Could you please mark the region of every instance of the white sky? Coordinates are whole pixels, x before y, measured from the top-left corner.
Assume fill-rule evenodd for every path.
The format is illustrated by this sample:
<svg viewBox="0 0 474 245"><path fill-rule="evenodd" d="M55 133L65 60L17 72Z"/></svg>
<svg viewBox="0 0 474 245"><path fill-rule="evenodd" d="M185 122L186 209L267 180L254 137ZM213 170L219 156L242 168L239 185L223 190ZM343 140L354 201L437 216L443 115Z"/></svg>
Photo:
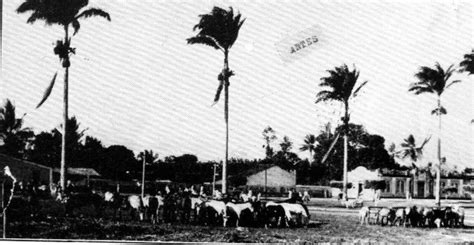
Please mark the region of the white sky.
<svg viewBox="0 0 474 245"><path fill-rule="evenodd" d="M463 56L473 48L473 5L468 2L450 1L446 3L422 1L414 3L403 2L315 1L256 1L167 1L135 0L91 1L91 6L98 6L111 13L112 23L99 18L82 20L80 32L73 38L72 46L77 48L77 55L72 57L70 73L70 116L76 115L83 127L88 127L87 134L97 137L107 145L123 144L137 152L151 148L162 156L189 153L197 154L200 160L223 160L225 145L225 128L222 101L211 107L218 82L216 78L222 67L223 54L206 46L187 45L185 39L194 35L192 28L199 20L198 15L209 12L214 5L225 7L232 6L247 19L230 54L230 67L237 75L231 78L230 95L230 157L260 158L264 156L262 130L268 125L272 126L281 138L287 134L298 149L307 133L317 134L328 120L335 125L343 109L337 104L314 104L320 78L328 74L324 71L346 63L361 70L360 81L369 80L368 84L352 106L352 122L363 124L370 133L383 135L387 146L393 141L398 145L411 133L419 142L432 133L434 139L426 146L424 162L435 160L437 119L429 114L435 106L435 97L428 95L416 96L407 92L409 84L415 81L414 75L420 65L433 66L437 60L445 68L451 64L459 64ZM14 12L22 0L3 1L3 60L0 99L10 98L16 103L18 116L26 112L26 126L33 127L37 132L54 128L62 122L62 69L52 50L54 41L64 36L59 26L47 27L42 23L26 24L27 14L19 15ZM452 78L464 80L449 89L443 96L443 103L449 114L443 118L443 154L451 165L472 166L474 155L473 124L469 123L474 117L473 77L457 74ZM274 44L294 33L314 25L321 27L321 47L313 49L309 55L290 63L283 63ZM48 101L38 110L34 109L53 75L58 69L59 79Z"/></svg>

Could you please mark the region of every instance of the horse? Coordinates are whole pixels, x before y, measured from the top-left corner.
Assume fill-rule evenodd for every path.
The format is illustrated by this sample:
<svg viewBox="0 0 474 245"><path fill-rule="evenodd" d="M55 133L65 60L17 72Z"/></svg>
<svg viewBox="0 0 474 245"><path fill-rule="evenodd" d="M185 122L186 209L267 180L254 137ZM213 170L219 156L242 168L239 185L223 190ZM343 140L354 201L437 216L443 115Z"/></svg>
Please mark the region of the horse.
<svg viewBox="0 0 474 245"><path fill-rule="evenodd" d="M93 207L97 217L102 217L103 198L98 194L91 192L89 193L72 193L64 197L61 201L65 206L65 210L66 216L73 216L76 209L89 206L89 207Z"/></svg>
<svg viewBox="0 0 474 245"><path fill-rule="evenodd" d="M112 192L108 191L104 193L104 209L108 208L113 210L113 218L114 222L117 218L117 212L119 215L119 219L122 220L122 209L126 208L125 199L125 198L121 196L118 192Z"/></svg>
<svg viewBox="0 0 474 245"><path fill-rule="evenodd" d="M265 225L271 227L283 227L288 226L288 221L286 217L284 208L280 205L274 202L270 201L265 204L266 217Z"/></svg>
<svg viewBox="0 0 474 245"><path fill-rule="evenodd" d="M250 202L240 203L235 203L229 202L225 204L227 205L226 206L228 214L235 214L235 226L238 227L239 227L239 222L243 211L245 210L249 210L251 213L252 216L253 211L253 206ZM254 218L253 217L253 216L250 217Z"/></svg>
<svg viewBox="0 0 474 245"><path fill-rule="evenodd" d="M228 215L227 217L227 207L224 201L210 200L202 203L201 212L201 220L202 220L204 224L211 225L218 225L222 224L225 228L227 224Z"/></svg>

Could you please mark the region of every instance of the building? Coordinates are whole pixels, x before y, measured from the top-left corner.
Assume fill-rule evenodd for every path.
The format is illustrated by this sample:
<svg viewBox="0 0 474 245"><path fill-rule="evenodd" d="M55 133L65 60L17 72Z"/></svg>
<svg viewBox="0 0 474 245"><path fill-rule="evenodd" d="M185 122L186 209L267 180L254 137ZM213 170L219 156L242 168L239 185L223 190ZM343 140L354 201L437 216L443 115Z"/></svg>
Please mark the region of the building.
<svg viewBox="0 0 474 245"><path fill-rule="evenodd" d="M91 177L98 177L102 176L94 169L90 168L67 168L67 178L73 181L76 185L89 186L89 182ZM59 179L60 172L60 168L56 168L53 170L55 175L55 179Z"/></svg>
<svg viewBox="0 0 474 245"><path fill-rule="evenodd" d="M53 180L53 169L40 164L35 163L15 158L4 154L0 154L0 167L2 171L5 166L9 166L10 169L13 175L17 180L18 182L29 183L27 182L33 183L38 185L45 184L49 185Z"/></svg>
<svg viewBox="0 0 474 245"><path fill-rule="evenodd" d="M358 193L370 181L385 181L385 189L382 190L381 197L397 197L404 198L408 196L416 198L433 198L436 181L434 172L423 170L399 170L383 169L371 171L366 169L365 167L360 166L348 173L348 181L353 184L354 188L358 189ZM474 180L474 176L455 174L449 174L451 175L441 176L441 187L442 193L441 197L462 198L467 197L463 187L467 184Z"/></svg>
<svg viewBox="0 0 474 245"><path fill-rule="evenodd" d="M240 174L228 177L228 181L230 186L242 186L257 187L261 187L265 186L265 178L266 180L266 186L269 188L287 188L296 186L296 171L287 171L278 166L274 165L270 165L262 168L251 169ZM217 185L221 185L222 181L220 180L216 182Z"/></svg>

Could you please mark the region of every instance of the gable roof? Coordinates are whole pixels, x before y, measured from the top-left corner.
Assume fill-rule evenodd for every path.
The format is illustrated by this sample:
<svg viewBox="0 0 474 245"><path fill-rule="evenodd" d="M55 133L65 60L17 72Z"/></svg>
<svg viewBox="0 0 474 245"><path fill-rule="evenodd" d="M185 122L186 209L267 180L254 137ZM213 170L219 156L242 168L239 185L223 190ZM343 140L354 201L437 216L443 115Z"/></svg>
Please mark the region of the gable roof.
<svg viewBox="0 0 474 245"><path fill-rule="evenodd" d="M91 168L67 168L67 173L72 175L87 176L97 176L97 177L101 176L95 169ZM60 171L60 169L55 167L54 172L59 173Z"/></svg>
<svg viewBox="0 0 474 245"><path fill-rule="evenodd" d="M52 168L39 164L32 162L16 158L13 157L5 154L1 154L0 152L0 163L7 165L9 165L10 168L17 166L22 166L20 165L25 164L41 168L48 170L51 170Z"/></svg>

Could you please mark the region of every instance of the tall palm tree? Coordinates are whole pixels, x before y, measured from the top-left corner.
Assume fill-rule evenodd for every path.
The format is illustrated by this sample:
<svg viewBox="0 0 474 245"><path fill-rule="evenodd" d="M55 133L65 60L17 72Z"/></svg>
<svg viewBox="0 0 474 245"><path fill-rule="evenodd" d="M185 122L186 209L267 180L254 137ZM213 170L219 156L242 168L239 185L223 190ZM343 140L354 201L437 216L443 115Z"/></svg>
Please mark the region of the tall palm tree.
<svg viewBox="0 0 474 245"><path fill-rule="evenodd" d="M439 162L437 178L436 183L436 203L440 206L440 184L441 154L441 116L447 113L446 109L441 105L441 97L445 90L455 83L461 82L459 79L447 84L455 70L451 64L446 71L441 67L439 63L436 63L434 69L429 67L424 66L420 67L419 71L414 75L419 81L414 83L410 85L409 90L410 92L414 92L416 96L417 95L425 93L433 94L437 95L437 107L430 113L438 116L438 158Z"/></svg>
<svg viewBox="0 0 474 245"><path fill-rule="evenodd" d="M46 25L52 25L56 24L62 27L65 33L64 40L58 40L54 52L59 58L65 71L64 80L64 99L63 128L61 154L60 186L64 187L66 181L65 177L66 171L66 128L68 117L68 81L70 62L70 55L75 53L75 48L71 48L71 38L69 35L69 30L71 26L74 32L73 35L77 34L80 28L80 21L78 20L96 16L105 18L110 21L110 15L101 9L95 8L84 9L88 4L89 0L25 0L17 9L18 13L32 12L26 23L33 23L40 20L45 21ZM56 74L52 80L37 108L47 99L51 92L55 82Z"/></svg>
<svg viewBox="0 0 474 245"><path fill-rule="evenodd" d="M218 75L219 85L214 99L214 103L218 102L222 90L224 87L224 94L225 98L224 109L226 128L226 144L225 161L222 170L222 193L226 193L226 175L228 159L228 152L229 130L228 120L229 114L228 108L229 100L229 79L234 73L229 68L228 55L229 57L229 51L237 39L239 31L245 20L241 20L241 14L239 13L234 16L233 9L227 10L218 7L214 7L210 13L198 16L201 18L198 24L194 26L193 30L200 30L196 36L187 39L187 44L205 44L223 52L224 56L224 66L221 73Z"/></svg>
<svg viewBox="0 0 474 245"><path fill-rule="evenodd" d="M464 55L464 59L460 64L461 68L461 72L467 72L471 75L474 74L474 48L471 53L467 54Z"/></svg>
<svg viewBox="0 0 474 245"><path fill-rule="evenodd" d="M307 134L304 139L304 143L300 148L301 151L309 151L309 155L310 155L309 161L312 162L313 158L313 152L314 152L316 148L317 142L315 135L311 134Z"/></svg>
<svg viewBox="0 0 474 245"><path fill-rule="evenodd" d="M411 160L412 168L412 174L413 182L412 180L413 189L414 191L415 185L415 176L417 175L417 171L418 167L417 168L416 162L422 157L423 153L423 149L426 144L430 139L431 137L426 138L424 142L419 146L416 144L414 136L410 134L401 144L402 149L394 153L394 155L398 155L403 159L407 159Z"/></svg>
<svg viewBox="0 0 474 245"><path fill-rule="evenodd" d="M24 158L24 153L27 141L33 137L33 132L28 128L23 128L23 117L19 118L16 117L16 109L12 102L7 99L2 107L0 107L0 152L5 153L14 157L20 158Z"/></svg>
<svg viewBox="0 0 474 245"><path fill-rule="evenodd" d="M362 87L368 83L365 81L354 90L356 84L360 73L355 67L352 71L345 64L339 67L335 67L334 70L328 70L330 76L321 78L320 86L327 88L317 93L315 103L318 103L328 101L338 101L343 103L344 107L344 117L341 118L344 126L343 134L344 136L344 157L343 180L344 184L343 189L344 197L347 201L347 178L348 148L347 144L348 144L349 115L349 105L350 99L355 98Z"/></svg>

